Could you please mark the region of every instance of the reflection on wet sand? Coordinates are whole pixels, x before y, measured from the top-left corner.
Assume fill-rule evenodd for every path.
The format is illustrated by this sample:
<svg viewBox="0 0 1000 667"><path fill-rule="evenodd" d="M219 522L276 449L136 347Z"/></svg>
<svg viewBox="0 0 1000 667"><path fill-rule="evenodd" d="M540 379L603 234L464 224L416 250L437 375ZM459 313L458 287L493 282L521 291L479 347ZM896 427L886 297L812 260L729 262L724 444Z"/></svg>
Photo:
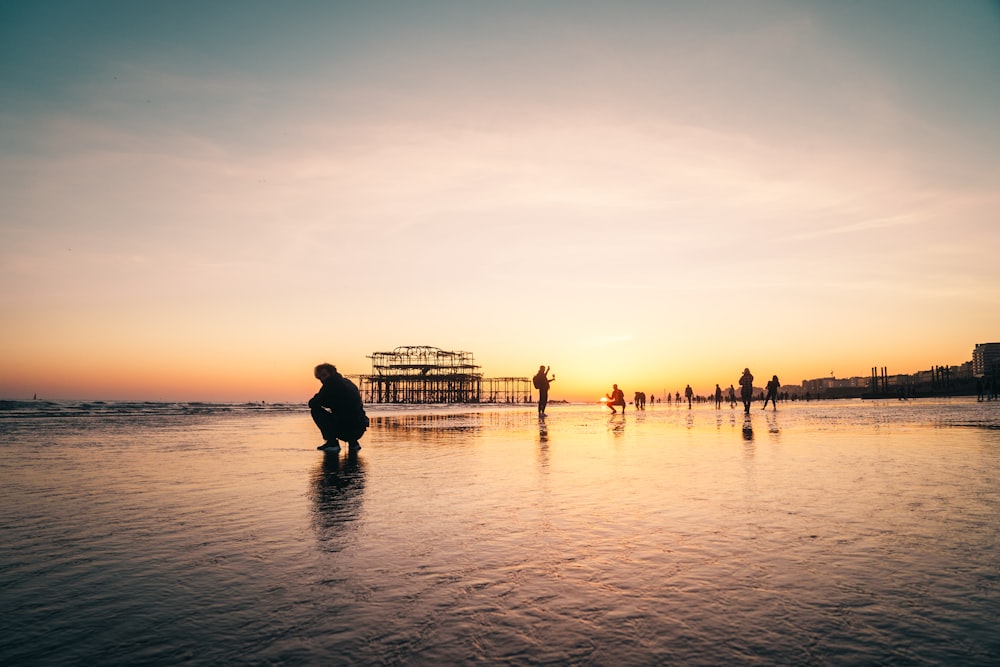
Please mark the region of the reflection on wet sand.
<svg viewBox="0 0 1000 667"><path fill-rule="evenodd" d="M371 418L372 428L420 431L474 431L483 428L483 413L472 412L466 413L438 413L416 414L400 414L377 416Z"/></svg>
<svg viewBox="0 0 1000 667"><path fill-rule="evenodd" d="M364 467L356 452L351 452L342 459L338 454L330 452L324 455L322 461L312 474L313 499L314 503L312 517L319 541L327 551L340 551L344 546L341 538L349 530L349 526L359 518L365 484Z"/></svg>
<svg viewBox="0 0 1000 667"><path fill-rule="evenodd" d="M625 418L624 414L616 413L612 414L608 422L610 431L616 436L620 436L624 434L625 430Z"/></svg>
<svg viewBox="0 0 1000 667"><path fill-rule="evenodd" d="M170 416L157 422L68 416L60 429L33 417L3 424L5 465L0 465L0 563L5 563L0 664L123 664L169 663L179 655L188 664L599 664L603 665L854 664L997 664L996 542L1000 499L1000 417L994 404L965 401L803 403L752 415L744 441L742 409L720 419L714 409L659 409L614 418L595 405L553 406L542 424L533 406L465 412L442 406L418 417L401 408L369 430L361 453L320 454L310 448L314 428L304 414Z"/></svg>
<svg viewBox="0 0 1000 667"><path fill-rule="evenodd" d="M769 434L776 435L780 433L780 430L778 424L778 417L776 411L772 411L764 414L765 416L768 427Z"/></svg>

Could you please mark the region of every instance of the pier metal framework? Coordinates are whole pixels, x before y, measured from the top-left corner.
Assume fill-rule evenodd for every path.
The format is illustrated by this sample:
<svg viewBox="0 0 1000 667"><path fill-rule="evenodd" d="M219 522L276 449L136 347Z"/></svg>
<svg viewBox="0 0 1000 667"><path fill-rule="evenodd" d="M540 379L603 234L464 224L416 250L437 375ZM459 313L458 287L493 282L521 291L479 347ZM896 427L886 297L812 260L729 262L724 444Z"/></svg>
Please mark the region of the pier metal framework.
<svg viewBox="0 0 1000 667"><path fill-rule="evenodd" d="M483 401L491 403L528 403L533 402L532 393L532 384L530 379L526 377L496 377L484 379L484 392Z"/></svg>
<svg viewBox="0 0 1000 667"><path fill-rule="evenodd" d="M400 346L389 352L375 352L368 356L372 361L371 374L359 377L362 396L366 403L399 403L422 404L432 403L531 402L530 382L528 378L484 378L471 352L449 351L429 346Z"/></svg>

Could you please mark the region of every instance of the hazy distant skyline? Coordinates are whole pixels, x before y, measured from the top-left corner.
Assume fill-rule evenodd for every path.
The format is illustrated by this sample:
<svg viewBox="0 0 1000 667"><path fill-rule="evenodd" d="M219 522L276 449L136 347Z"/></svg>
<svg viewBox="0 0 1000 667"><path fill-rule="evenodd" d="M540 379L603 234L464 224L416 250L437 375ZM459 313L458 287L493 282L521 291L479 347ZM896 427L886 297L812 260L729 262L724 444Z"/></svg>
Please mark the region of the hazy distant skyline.
<svg viewBox="0 0 1000 667"><path fill-rule="evenodd" d="M745 365L793 384L814 377L863 375L876 365L901 373L966 361L976 343L1000 340L1000 224L1000 6L997 2L771 2L289 2L13 2L0 7L0 341L0 396L298 401L315 389L311 366L327 360L349 374L369 371L368 354L410 344L471 351L488 375L529 375L543 362L558 375L552 399L599 397L615 382L630 390L729 385Z"/></svg>

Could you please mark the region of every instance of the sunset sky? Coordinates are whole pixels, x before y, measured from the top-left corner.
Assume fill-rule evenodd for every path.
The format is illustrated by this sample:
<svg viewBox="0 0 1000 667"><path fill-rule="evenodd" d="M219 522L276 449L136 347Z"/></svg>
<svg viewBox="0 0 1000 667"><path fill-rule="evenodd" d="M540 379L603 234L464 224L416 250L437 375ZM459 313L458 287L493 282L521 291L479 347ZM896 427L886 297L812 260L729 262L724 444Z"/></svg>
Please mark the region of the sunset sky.
<svg viewBox="0 0 1000 667"><path fill-rule="evenodd" d="M786 385L817 377L867 375L873 365L897 374L968 361L975 344L1000 339L1000 3L987 1L479 2L108 2L28 0L0 4L0 398L303 401L316 389L311 367L327 360L348 374L368 372L371 353L411 344L472 352L487 376L529 376L544 362L558 376L551 398L594 399L617 383L630 393L729 386L748 365L761 380L776 372Z"/></svg>

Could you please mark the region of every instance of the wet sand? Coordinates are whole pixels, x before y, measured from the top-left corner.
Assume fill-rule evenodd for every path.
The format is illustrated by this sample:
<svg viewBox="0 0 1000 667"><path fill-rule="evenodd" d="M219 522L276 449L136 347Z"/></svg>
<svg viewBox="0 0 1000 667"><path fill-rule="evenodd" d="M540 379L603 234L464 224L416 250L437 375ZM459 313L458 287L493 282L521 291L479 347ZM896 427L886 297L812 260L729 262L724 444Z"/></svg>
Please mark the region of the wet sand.
<svg viewBox="0 0 1000 667"><path fill-rule="evenodd" d="M754 410L747 425L741 410L657 406L612 417L598 406L553 405L542 422L531 408L372 409L373 424L358 455L317 453L319 438L305 410L158 415L154 405L140 418L83 414L45 421L23 416L0 423L0 572L0 661L4 664L461 664L465 663L643 665L647 664L990 665L1000 661L996 624L1000 613L1000 433L997 404L955 401L781 403L777 412Z"/></svg>

